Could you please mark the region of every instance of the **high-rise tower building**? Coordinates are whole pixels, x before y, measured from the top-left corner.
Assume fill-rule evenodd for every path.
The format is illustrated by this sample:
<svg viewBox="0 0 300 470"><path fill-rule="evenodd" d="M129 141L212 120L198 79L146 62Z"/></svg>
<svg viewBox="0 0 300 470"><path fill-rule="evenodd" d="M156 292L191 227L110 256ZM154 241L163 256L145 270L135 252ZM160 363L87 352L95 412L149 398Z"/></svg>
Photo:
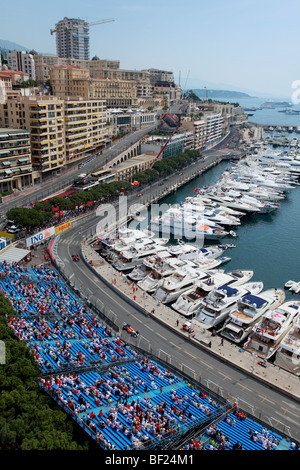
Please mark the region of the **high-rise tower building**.
<svg viewBox="0 0 300 470"><path fill-rule="evenodd" d="M55 25L57 54L59 58L72 58L84 60L89 60L89 24L82 19L71 19L66 17Z"/></svg>

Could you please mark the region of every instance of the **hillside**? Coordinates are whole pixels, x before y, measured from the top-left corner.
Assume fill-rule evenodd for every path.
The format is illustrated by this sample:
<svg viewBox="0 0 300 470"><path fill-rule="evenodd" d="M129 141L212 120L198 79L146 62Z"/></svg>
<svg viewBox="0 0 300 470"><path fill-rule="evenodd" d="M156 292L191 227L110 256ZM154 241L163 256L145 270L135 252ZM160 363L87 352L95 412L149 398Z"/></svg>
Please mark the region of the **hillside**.
<svg viewBox="0 0 300 470"><path fill-rule="evenodd" d="M7 40L0 39L0 48L3 55L6 55L6 52L16 50L20 51L21 50L30 52L29 51L33 48L29 48Z"/></svg>
<svg viewBox="0 0 300 470"><path fill-rule="evenodd" d="M229 98L233 99L246 98L252 98L249 94L241 92L235 91L224 90L202 89L194 89L192 90L199 98L204 99L207 97L209 99L220 99L225 100Z"/></svg>

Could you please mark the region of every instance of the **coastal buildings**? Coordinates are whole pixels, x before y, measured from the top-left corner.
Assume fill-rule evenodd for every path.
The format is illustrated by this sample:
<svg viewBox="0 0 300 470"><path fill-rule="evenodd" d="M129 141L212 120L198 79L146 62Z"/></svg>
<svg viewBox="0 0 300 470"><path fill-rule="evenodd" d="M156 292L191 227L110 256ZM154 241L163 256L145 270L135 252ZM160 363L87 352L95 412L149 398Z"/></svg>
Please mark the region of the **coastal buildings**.
<svg viewBox="0 0 300 470"><path fill-rule="evenodd" d="M64 165L72 160L79 160L89 155L91 151L100 151L105 144L104 127L106 120L106 114L103 101L95 100L91 101L81 99L63 100L54 96L32 96L28 97L18 96L14 99L9 100L4 104L0 104L0 126L30 130L30 139L33 176L35 181L40 181L52 173L56 174Z"/></svg>
<svg viewBox="0 0 300 470"><path fill-rule="evenodd" d="M64 116L65 138L65 155L66 163L73 161L79 160L85 157L91 152L99 152L103 149L104 143L104 129L106 122L106 110L104 105L104 101L98 100L85 100L81 98L76 100L68 99L64 101Z"/></svg>
<svg viewBox="0 0 300 470"><path fill-rule="evenodd" d="M7 53L7 61L9 69L17 72L22 72L28 75L29 79L34 80L36 79L35 68L35 64L33 54L27 52L15 50Z"/></svg>
<svg viewBox="0 0 300 470"><path fill-rule="evenodd" d="M145 70L145 71L149 73L151 83L154 84L158 82L167 82L174 83L174 75L172 71L167 71L159 69L151 68L150 68Z"/></svg>
<svg viewBox="0 0 300 470"><path fill-rule="evenodd" d="M206 123L204 119L198 119L196 120L184 120L182 123L182 127L185 132L186 139L185 148L193 150L198 150L202 149L205 143L207 132L207 127Z"/></svg>
<svg viewBox="0 0 300 470"><path fill-rule="evenodd" d="M204 115L204 120L206 124L206 148L208 148L214 145L215 144L222 138L223 134L223 118L221 114L221 113L211 113Z"/></svg>
<svg viewBox="0 0 300 470"><path fill-rule="evenodd" d="M31 155L30 132L26 130L19 130L8 128L0 128L0 193L4 193L16 189L20 190L32 183L32 166Z"/></svg>
<svg viewBox="0 0 300 470"><path fill-rule="evenodd" d="M53 67L61 66L66 67L71 66L75 67L86 68L90 70L91 76L96 71L101 68L112 69L119 69L120 62L116 60L102 60L95 56L90 60L71 58L66 58L57 56L59 55L43 54L37 54L37 53L33 55L35 65L36 75L36 79L39 84L47 84L50 80L50 72Z"/></svg>
<svg viewBox="0 0 300 470"><path fill-rule="evenodd" d="M118 78L91 78L89 69L70 66L65 67L60 66L51 68L50 74L50 78L53 94L62 99L69 97L81 97L85 99L98 99L105 100L107 108L114 107L132 107L137 105L137 88L135 80L129 80Z"/></svg>
<svg viewBox="0 0 300 470"><path fill-rule="evenodd" d="M55 26L55 30L51 30L51 33L56 32L56 48L58 57L80 59L85 60L89 60L89 26L87 22L82 19L76 18L70 18L64 17L64 19L58 22Z"/></svg>
<svg viewBox="0 0 300 470"><path fill-rule="evenodd" d="M138 110L134 110L123 111L119 109L112 109L107 111L107 122L108 124L107 129L112 137L113 136L123 132L127 133L156 123L156 112L147 111L143 112Z"/></svg>

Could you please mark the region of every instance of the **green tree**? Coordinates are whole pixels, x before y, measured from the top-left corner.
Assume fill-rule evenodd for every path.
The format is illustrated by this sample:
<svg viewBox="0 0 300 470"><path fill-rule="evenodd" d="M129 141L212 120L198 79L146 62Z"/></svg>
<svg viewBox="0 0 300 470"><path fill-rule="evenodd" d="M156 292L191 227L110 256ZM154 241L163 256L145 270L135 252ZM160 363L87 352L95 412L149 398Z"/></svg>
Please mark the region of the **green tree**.
<svg viewBox="0 0 300 470"><path fill-rule="evenodd" d="M44 222L44 216L41 212L36 209L24 208L13 208L6 213L7 220L12 220L15 224L24 228L34 227L39 226Z"/></svg>
<svg viewBox="0 0 300 470"><path fill-rule="evenodd" d="M33 355L25 341L18 341L8 323L8 319L16 313L8 300L0 292L0 339L5 345L5 364L0 365L0 450L89 450L89 442L78 434L70 417L54 402L52 398L41 389L39 385L40 372Z"/></svg>

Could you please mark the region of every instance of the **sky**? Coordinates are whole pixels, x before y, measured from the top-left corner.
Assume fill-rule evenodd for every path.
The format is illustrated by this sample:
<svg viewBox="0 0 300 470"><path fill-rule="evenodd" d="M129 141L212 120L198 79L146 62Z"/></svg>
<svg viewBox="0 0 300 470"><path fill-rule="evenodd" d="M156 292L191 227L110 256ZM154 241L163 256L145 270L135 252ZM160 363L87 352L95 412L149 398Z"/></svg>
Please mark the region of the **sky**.
<svg viewBox="0 0 300 470"><path fill-rule="evenodd" d="M90 22L113 18L115 22L91 26L90 31L90 58L96 55L102 59L120 60L120 68L141 70L147 68L156 68L173 71L175 82L186 88L203 88L232 89L282 97L290 97L294 91L292 87L294 82L300 79L299 34L300 2L296 0L163 0L108 0L54 0L50 2L14 0L13 4L9 2L2 3L0 21L0 39L8 40L43 53L56 53L55 35L50 36L50 30L57 22L65 17L74 18L83 18Z"/></svg>

